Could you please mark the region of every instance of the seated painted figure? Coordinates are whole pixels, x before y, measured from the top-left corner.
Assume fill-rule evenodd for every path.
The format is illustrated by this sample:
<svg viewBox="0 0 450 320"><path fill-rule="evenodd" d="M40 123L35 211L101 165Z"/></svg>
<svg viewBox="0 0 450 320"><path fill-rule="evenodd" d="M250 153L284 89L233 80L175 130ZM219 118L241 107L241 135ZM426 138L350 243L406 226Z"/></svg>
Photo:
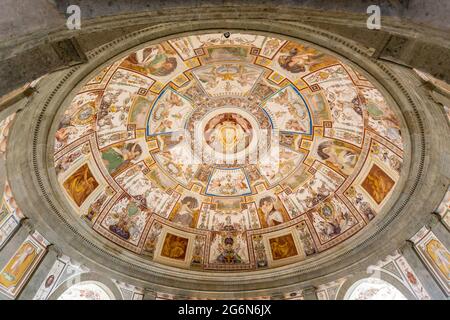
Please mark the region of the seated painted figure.
<svg viewBox="0 0 450 320"><path fill-rule="evenodd" d="M224 245L222 253L217 257L217 261L221 263L228 264L235 264L240 263L243 261L242 260L238 253L235 251L234 246L234 241L232 237L228 236L224 239Z"/></svg>

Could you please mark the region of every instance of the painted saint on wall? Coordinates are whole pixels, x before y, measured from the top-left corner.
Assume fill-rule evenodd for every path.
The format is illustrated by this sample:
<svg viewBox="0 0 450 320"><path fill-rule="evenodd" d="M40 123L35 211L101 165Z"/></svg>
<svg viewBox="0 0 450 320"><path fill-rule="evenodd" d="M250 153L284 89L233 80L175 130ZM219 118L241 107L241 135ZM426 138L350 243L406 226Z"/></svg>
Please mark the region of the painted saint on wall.
<svg viewBox="0 0 450 320"><path fill-rule="evenodd" d="M0 274L0 284L7 288L15 286L22 278L27 271L30 266L33 262L37 255L35 247L30 243L26 241L21 247Z"/></svg>
<svg viewBox="0 0 450 320"><path fill-rule="evenodd" d="M450 254L446 248L438 241L432 238L425 246L427 252L438 269L447 280L450 280Z"/></svg>

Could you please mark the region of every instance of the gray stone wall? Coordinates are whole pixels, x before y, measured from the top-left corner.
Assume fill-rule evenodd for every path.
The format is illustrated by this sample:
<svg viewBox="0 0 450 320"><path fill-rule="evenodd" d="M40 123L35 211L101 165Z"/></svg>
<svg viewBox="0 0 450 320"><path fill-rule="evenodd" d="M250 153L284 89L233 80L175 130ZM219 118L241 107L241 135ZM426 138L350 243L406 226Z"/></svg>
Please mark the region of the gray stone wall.
<svg viewBox="0 0 450 320"><path fill-rule="evenodd" d="M322 0L296 1L292 0L274 1L186 1L128 1L124 0L106 1L89 1L7 0L0 4L0 59L0 78L10 79L6 82L0 82L0 96L44 74L84 62L86 52L115 38L134 31L163 23L174 22L219 20L230 19L272 21L290 21L296 23L303 23L338 34L373 49L377 57L391 60L426 71L441 79L449 80L449 66L447 62L450 58L448 49L450 43L449 32L450 27L447 16L450 11L449 2L444 0L424 1L417 0L411 1L394 0L376 1L328 1ZM69 4L79 4L82 12L82 30L68 30L66 26L66 9ZM366 26L367 14L367 6L374 3L381 7L382 19L382 30L368 30Z"/></svg>

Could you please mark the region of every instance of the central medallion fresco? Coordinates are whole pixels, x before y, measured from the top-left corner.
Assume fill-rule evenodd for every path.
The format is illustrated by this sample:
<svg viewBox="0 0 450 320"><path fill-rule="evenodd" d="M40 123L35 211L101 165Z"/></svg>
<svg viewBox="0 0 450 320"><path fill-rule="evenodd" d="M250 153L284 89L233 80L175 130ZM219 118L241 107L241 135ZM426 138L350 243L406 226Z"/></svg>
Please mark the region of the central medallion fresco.
<svg viewBox="0 0 450 320"><path fill-rule="evenodd" d="M234 154L243 151L248 147L253 136L252 132L253 130L252 126L246 118L236 113L228 112L224 112L217 115L210 119L204 128L204 137L207 144L216 152L223 154Z"/></svg>
<svg viewBox="0 0 450 320"><path fill-rule="evenodd" d="M335 57L307 44L270 36L236 33L227 38L218 33L187 36L159 42L137 50L104 66L88 79L64 111L55 134L54 157L57 179L69 205L82 221L106 239L153 262L182 268L223 271L256 270L299 262L334 247L364 229L388 202L399 180L403 159L403 144L399 120L383 94L357 70Z"/></svg>

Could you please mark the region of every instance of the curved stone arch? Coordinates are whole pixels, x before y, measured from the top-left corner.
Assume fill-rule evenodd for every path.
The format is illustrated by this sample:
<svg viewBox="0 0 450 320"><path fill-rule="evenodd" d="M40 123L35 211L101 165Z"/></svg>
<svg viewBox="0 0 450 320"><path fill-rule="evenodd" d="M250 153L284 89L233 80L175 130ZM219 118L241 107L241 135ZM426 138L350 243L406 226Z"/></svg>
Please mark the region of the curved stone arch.
<svg viewBox="0 0 450 320"><path fill-rule="evenodd" d="M354 285L356 285L365 279L370 278L376 278L386 282L391 285L398 290L409 300L418 300L414 295L403 283L393 276L383 271L379 271L381 272L377 272L378 277L373 277L370 273L362 272L355 274L346 280L341 286L336 296L336 300L344 300L349 292L349 290L355 289Z"/></svg>
<svg viewBox="0 0 450 320"><path fill-rule="evenodd" d="M318 25L324 28L361 41L361 30L367 31L366 23L367 17L365 10L368 6L364 4L360 10L352 10L353 4L349 7L341 3L337 12L335 6L330 6L331 10L327 10L322 0L320 7L306 3L298 3L291 1L284 3L269 1L262 4L256 2L243 4L242 2L219 4L215 1L206 1L200 5L191 1L161 5L149 6L138 8L123 1L120 5L110 5L108 15L100 14L98 10L92 15L83 16L83 30L68 30L63 23L59 22L52 26L43 25L23 33L19 29L15 37L4 39L4 49L2 53L6 59L41 45L50 42L65 41L72 38L89 36L94 32L110 31L125 28L135 28L169 22L193 21L207 18L213 14L216 19L239 19L243 21L253 19L276 21L305 21L313 25ZM437 30L415 20L419 11L411 8L399 11L383 10L383 30L379 36L384 37L401 35L411 39L426 39L426 42L444 48L448 46L448 32L442 24ZM427 10L427 23L434 23L440 19L430 19L431 16L442 16L444 10L431 5ZM381 41L370 41L364 37L363 43L380 51ZM398 22L398 18L410 17L405 21ZM48 70L42 70L42 75L46 74ZM63 18L65 12L60 12ZM408 60L407 64L415 62ZM427 65L433 64L428 60Z"/></svg>
<svg viewBox="0 0 450 320"><path fill-rule="evenodd" d="M100 274L88 272L70 278L66 280L57 287L51 294L48 298L48 300L56 300L67 290L73 286L78 284L91 283L97 285L102 289L110 296L111 300L123 300L122 294L114 282L110 279Z"/></svg>
<svg viewBox="0 0 450 320"><path fill-rule="evenodd" d="M412 196L417 195L421 187L418 182L425 180L435 181L440 174L438 166L440 154L431 154L436 159L432 164L425 156L425 139L424 126L431 130L429 115L420 113L415 106L423 101L413 90L407 90L395 73L385 65L371 59L369 52L342 38L325 32L298 24L289 23L273 25L262 21L245 22L228 20L181 24L174 24L146 29L115 40L89 53L90 63L51 75L41 86L41 91L51 93L37 95L21 116L22 125L36 129L28 134L17 125L13 129L18 134L12 139L19 144L33 141L33 147L26 162L22 160L23 155L13 148L8 158L13 187L22 196L20 202L30 215L31 220L46 232L63 251L72 253L79 260L95 260L94 270L106 270L103 265L114 265L114 272L132 276L123 281L133 281L140 286L148 286L153 283L189 289L200 288L204 290L217 289L218 285L230 292L238 284L250 290L288 286L298 283L298 274L306 275L304 285L312 284L312 279L323 277L332 281L331 271L340 269L347 272L363 268L352 263L368 255L362 251L370 246L372 262L387 254L414 232L407 228L400 233L388 224L403 217L403 222L413 225L413 229L427 218L422 215L424 203L410 202ZM335 260L318 257L295 266L281 267L277 270L278 279L274 282L273 270L231 277L226 284L211 273L185 272L183 278L175 268L158 269L153 266L138 264L130 260L131 255L113 246L112 251L119 252L118 257L104 249L111 248L110 244L101 243L83 231L87 227L70 217L63 203L58 199L49 168L53 165L47 154L51 154L52 145L47 143L49 138L48 133L54 130L53 119L60 105L72 97L69 91L78 87L86 77L102 67L111 59L125 54L152 41L183 34L188 30L195 32L219 31L221 27L227 30L238 30L265 33L271 33L312 43L344 57L345 61L357 66L376 82L395 104L403 107L403 126L407 123L411 133L405 154L410 154L412 164L409 175L404 175L397 191L390 204L386 206L386 214L380 213L384 220L373 221L370 234L366 239L357 238L348 240L347 246L355 246L352 251L345 247L329 256ZM428 197L434 207L441 199L440 191L445 192L442 187L430 194L430 189L422 197ZM384 246L373 246L387 232L394 240ZM31 194L23 186L36 188L33 200L27 203L23 196ZM417 219L413 221L401 215L408 209L415 208L414 215ZM23 183L25 174L35 184ZM80 254L74 247L81 247L88 258ZM16 168L10 163L21 163L24 167ZM49 218L56 215L60 219L45 219L44 215ZM17 170L24 172L24 176L16 174ZM413 180L408 176L418 174ZM71 232L76 234L75 240Z"/></svg>

